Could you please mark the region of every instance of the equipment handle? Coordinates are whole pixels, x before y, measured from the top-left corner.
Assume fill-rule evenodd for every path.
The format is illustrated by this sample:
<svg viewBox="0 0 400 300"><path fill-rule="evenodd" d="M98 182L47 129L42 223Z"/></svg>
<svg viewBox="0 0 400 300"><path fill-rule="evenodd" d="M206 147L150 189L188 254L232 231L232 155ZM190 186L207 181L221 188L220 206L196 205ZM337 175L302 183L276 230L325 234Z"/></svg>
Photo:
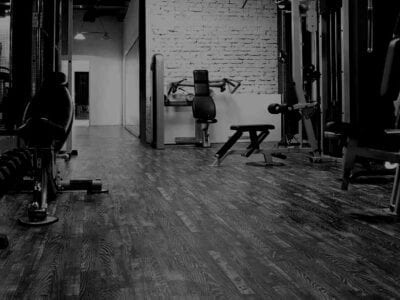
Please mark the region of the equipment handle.
<svg viewBox="0 0 400 300"><path fill-rule="evenodd" d="M367 14L367 18L368 22L367 29L367 51L368 53L372 53L374 50L374 9L373 0L368 0Z"/></svg>

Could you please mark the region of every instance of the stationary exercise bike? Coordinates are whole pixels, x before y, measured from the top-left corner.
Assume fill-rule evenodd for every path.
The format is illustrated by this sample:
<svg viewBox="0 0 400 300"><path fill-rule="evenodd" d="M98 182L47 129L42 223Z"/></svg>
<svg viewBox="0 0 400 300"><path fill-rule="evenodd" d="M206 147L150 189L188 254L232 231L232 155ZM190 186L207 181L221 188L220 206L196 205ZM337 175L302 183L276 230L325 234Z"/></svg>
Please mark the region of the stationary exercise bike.
<svg viewBox="0 0 400 300"><path fill-rule="evenodd" d="M69 92L66 86L67 82L66 77L62 72L54 72L44 82L42 87L29 103L26 107L23 120L23 124L17 130L17 134L23 141L26 147L30 150L32 162L32 169L28 173L33 194L32 198L27 208L27 215L18 220L23 224L33 226L45 225L57 222L59 218L48 215L47 209L49 201L55 198L57 192L61 192L67 190L86 190L89 192L107 192L102 189L101 181L97 180L86 180L72 181L68 184L63 184L58 176L56 168L56 159L71 131L73 120L74 106Z"/></svg>

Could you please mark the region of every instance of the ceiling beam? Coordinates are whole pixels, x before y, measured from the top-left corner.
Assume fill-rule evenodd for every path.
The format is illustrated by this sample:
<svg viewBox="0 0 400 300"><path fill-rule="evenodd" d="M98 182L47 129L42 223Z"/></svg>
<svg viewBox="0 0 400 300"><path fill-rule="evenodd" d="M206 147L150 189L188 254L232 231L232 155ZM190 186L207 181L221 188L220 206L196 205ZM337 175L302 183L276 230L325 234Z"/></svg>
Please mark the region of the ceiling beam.
<svg viewBox="0 0 400 300"><path fill-rule="evenodd" d="M112 6L104 5L100 6L84 5L75 5L72 7L76 10L87 10L94 7L97 10L120 10L127 9L127 7L125 6Z"/></svg>

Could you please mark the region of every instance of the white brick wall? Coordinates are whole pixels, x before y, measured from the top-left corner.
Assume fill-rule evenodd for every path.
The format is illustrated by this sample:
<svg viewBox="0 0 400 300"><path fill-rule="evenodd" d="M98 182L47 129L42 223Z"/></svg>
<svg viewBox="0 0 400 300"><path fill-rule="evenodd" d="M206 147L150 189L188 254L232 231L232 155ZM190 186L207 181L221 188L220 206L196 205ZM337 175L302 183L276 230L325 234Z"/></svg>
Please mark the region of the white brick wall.
<svg viewBox="0 0 400 300"><path fill-rule="evenodd" d="M192 78L193 69L209 69L210 79L219 79L225 77L229 77L242 80L242 86L238 92L261 94L272 94L277 93L277 29L276 6L273 0L249 0L245 8L241 8L244 0L152 0L148 2L149 18L149 50L151 54L160 53L164 55L165 65L166 83L186 77Z"/></svg>
<svg viewBox="0 0 400 300"><path fill-rule="evenodd" d="M230 78L242 80L242 86L236 93L253 94L276 94L278 89L277 50L277 12L274 0L248 0L246 7L242 10L243 0L148 0L147 5L147 43L149 59L156 53L164 54L165 64L165 84L186 77L192 81L193 69L208 69L210 79ZM149 107L148 112L148 137L151 137L151 115ZM150 86L147 91L151 91Z"/></svg>

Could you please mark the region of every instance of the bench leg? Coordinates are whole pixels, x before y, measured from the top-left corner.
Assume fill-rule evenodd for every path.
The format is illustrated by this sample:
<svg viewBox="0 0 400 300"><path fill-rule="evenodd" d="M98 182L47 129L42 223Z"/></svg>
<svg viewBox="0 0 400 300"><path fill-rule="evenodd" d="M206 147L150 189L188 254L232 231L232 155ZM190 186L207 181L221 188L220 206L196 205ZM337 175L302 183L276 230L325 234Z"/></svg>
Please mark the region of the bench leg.
<svg viewBox="0 0 400 300"><path fill-rule="evenodd" d="M273 166L274 164L273 160L271 155L266 153L263 153L265 164L267 166Z"/></svg>
<svg viewBox="0 0 400 300"><path fill-rule="evenodd" d="M225 144L219 149L215 155L216 158L220 160L221 163L223 159L228 151L238 140L242 135L243 132L239 130L235 132L233 136L231 136Z"/></svg>
<svg viewBox="0 0 400 300"><path fill-rule="evenodd" d="M399 165L396 169L396 173L393 186L390 203L390 210L396 214L399 214L400 212L400 190L399 192L400 184L400 168Z"/></svg>
<svg viewBox="0 0 400 300"><path fill-rule="evenodd" d="M251 144L247 147L248 151L242 156L249 157L255 150L259 150L260 149L260 145L263 141L269 134L269 132L267 129L266 131L262 131L261 133L257 135L255 131L250 131Z"/></svg>
<svg viewBox="0 0 400 300"><path fill-rule="evenodd" d="M202 129L201 127L202 133L202 147L205 148L210 148L211 146L209 138L209 131L208 133L209 128L209 124L202 124Z"/></svg>

